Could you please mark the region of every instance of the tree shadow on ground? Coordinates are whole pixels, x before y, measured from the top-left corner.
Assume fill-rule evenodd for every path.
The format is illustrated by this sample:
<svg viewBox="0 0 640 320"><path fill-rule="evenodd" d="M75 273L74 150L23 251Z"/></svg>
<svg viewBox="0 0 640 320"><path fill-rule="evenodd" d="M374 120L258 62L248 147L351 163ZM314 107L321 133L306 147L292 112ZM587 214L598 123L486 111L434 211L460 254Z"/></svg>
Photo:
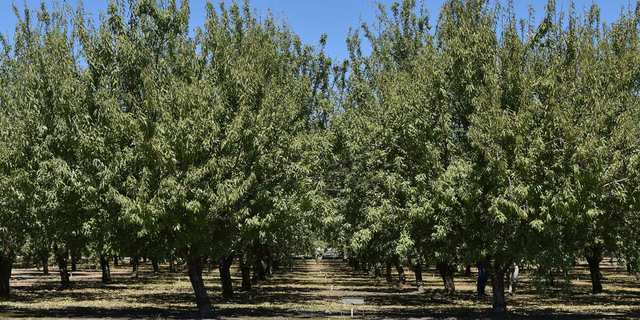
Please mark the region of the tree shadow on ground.
<svg viewBox="0 0 640 320"><path fill-rule="evenodd" d="M169 309L163 308L150 308L146 307L140 308L106 308L84 307L64 307L66 308L49 309L45 310L39 309L21 308L8 310L4 311L0 310L0 317L6 316L10 318L114 318L137 319L155 318L176 319L194 319L198 317L195 312L195 308L173 308Z"/></svg>
<svg viewBox="0 0 640 320"><path fill-rule="evenodd" d="M426 308L418 310L411 310L401 308L392 310L374 311L364 310L364 319L405 319L409 318L416 319L551 319L570 320L625 319L640 318L640 312L634 311L613 315L564 313L548 310L542 310L534 312L513 312L503 316L492 314L487 310L470 310L466 308L455 308L432 310ZM0 317L21 318L113 318L134 319L156 318L173 319L194 319L199 318L194 308L104 308L69 307L60 309L37 310L26 308L7 310L0 310ZM224 308L216 311L216 316L224 318L276 318L280 319L295 318L345 318L349 313L348 307L340 312L304 311L250 306L252 307L242 307ZM358 311L357 316L363 311Z"/></svg>
<svg viewBox="0 0 640 320"><path fill-rule="evenodd" d="M435 288L441 282L435 278L425 282L425 292L418 293L413 283L402 286L397 286L361 273L351 273L342 263L334 262L316 264L302 261L292 272L282 269L247 292L237 291L232 299L223 299L219 293L219 278L216 271L204 274L213 305L218 307L217 314L225 318L337 318L347 316L350 307L342 304L341 299L345 296L363 296L367 303L362 309L367 319L445 318L466 319L557 319L577 320L640 318L640 292L627 289L635 287L635 283L618 279L619 273L611 274L616 280L606 283L612 288L599 295L591 295L586 286L573 286L571 290L555 290L542 294L534 289L530 281L525 280L520 283L516 296L507 298L512 310L507 316L500 317L490 314L490 296L477 300L474 291L467 286L473 287L473 277L460 277L458 282L468 287L453 294L447 294L444 290ZM186 275L180 273L165 273L155 274L145 271L136 279L125 273L116 273L113 284L102 285L99 280L98 272L85 272L75 281L71 290L57 291L58 283L52 275L44 278L32 271L22 272L18 275L28 278L15 288L10 301L18 303L13 307L0 307L0 317L27 318L52 317L77 318L161 318L178 319L193 318L197 316L192 293L185 290ZM627 311L616 309L593 314L581 312L580 308L592 305L617 305L626 306ZM32 303L46 302L53 299L73 301L67 306L56 305L50 309L27 306ZM82 307L83 301L109 301L114 303L107 307ZM549 307L569 303L577 306L576 312L562 312ZM234 277L234 286L239 287L239 278ZM183 286L176 290L178 282ZM150 291L148 285L153 285L154 289Z"/></svg>

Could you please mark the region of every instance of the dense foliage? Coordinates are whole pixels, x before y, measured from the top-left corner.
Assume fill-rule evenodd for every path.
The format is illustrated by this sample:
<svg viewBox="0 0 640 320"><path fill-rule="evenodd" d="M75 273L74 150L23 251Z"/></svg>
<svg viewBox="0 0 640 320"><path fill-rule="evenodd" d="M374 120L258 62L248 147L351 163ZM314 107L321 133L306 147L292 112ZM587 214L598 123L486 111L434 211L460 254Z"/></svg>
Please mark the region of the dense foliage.
<svg viewBox="0 0 640 320"><path fill-rule="evenodd" d="M185 263L202 316L212 312L202 276L203 263L214 259L219 266L224 296L233 296L229 267L238 258L245 291L295 254L310 253L319 239L342 251L353 267L380 275L384 267L389 281L394 266L404 282L404 266L411 266L419 282L424 265L434 265L441 274L446 291L455 292L454 275L460 266L486 266L492 276L494 312L506 312L504 280L513 264L533 266L539 274L566 273L584 258L589 264L594 293L602 291L599 265L605 255L626 262L631 271L640 268L639 210L640 158L640 7L624 11L614 24L601 24L596 5L583 14L558 12L550 0L540 25L516 18L511 4L493 6L482 0L449 0L433 22L416 1L408 0L380 8L376 29L366 24L348 36L349 58L341 63L331 61L323 51L325 36L314 49L270 16L257 18L248 4L208 5L205 25L190 29L188 1L113 1L99 22L88 21L81 5L73 14L41 8L15 13L20 19L11 43L1 39L0 72L0 296L8 298L11 269L17 257L32 256L46 266L50 254L56 258L63 288L72 284L67 266L83 256L99 260L104 283L111 281L109 263L121 256L131 256L135 269L141 256L151 258L157 272L158 262Z"/></svg>

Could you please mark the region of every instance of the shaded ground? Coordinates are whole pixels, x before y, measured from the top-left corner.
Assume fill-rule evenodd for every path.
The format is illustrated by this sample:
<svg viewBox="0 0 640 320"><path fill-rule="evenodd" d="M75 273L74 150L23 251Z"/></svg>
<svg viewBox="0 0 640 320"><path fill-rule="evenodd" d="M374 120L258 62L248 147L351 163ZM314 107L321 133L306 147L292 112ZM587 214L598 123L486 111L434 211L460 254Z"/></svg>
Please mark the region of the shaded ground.
<svg viewBox="0 0 640 320"><path fill-rule="evenodd" d="M365 305L356 307L356 317L371 319L422 319L441 318L468 319L489 318L490 298L478 301L475 297L475 278L458 275L456 279L457 294L448 297L441 289L441 280L432 269L424 272L425 291L420 293L414 288L412 272L407 272L408 282L404 286L392 285L364 274L353 273L342 261L312 261L301 261L290 271L278 273L249 292L236 292L234 299L226 300L221 299L217 271L206 273L206 282L217 313L224 319L349 318L350 309L341 302L342 297L364 297ZM13 295L10 301L0 301L0 318L31 318L54 317L77 318L172 318L179 319L195 317L192 291L186 274L172 274L164 271L155 276L145 265L139 279L132 279L129 268L117 268L113 270L114 284L100 285L100 272L88 267L73 274L74 288L62 291L57 290L58 278L54 268L49 276L42 275L40 271L29 269L14 270L12 279ZM591 295L588 275L582 267L572 277L572 287L564 290L557 289L543 293L535 291L527 276L522 280L517 294L509 298L510 318L517 319L619 319L640 318L640 283L613 265L605 265L605 294ZM240 277L235 270L234 287L240 287Z"/></svg>

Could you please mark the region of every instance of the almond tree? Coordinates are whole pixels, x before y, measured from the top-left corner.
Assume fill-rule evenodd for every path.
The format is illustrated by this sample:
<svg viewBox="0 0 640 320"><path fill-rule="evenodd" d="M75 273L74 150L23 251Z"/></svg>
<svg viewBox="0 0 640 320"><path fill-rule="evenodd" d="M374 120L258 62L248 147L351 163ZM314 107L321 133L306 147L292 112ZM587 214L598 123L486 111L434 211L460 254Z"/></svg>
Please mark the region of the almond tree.
<svg viewBox="0 0 640 320"><path fill-rule="evenodd" d="M18 88L14 79L17 74L13 71L16 66L15 61L11 55L11 48L4 38L0 37L2 48L2 55L0 59L0 176L0 226L0 242L1 246L0 255L0 299L7 299L10 294L10 283L12 267L16 257L25 240L25 236L33 217L28 209L29 198L30 194L26 192L29 187L27 174L23 167L27 159L22 151L28 143L28 130L21 120L19 111L16 107L15 100Z"/></svg>
<svg viewBox="0 0 640 320"><path fill-rule="evenodd" d="M25 9L23 16L16 11L19 21L14 38L14 46L12 52L12 84L16 87L8 106L17 116L16 120L29 130L25 132L25 143L19 153L25 156L20 168L28 178L28 184L23 191L29 201L22 201L23 209L34 214L36 220L31 222L32 232L39 232L44 228L53 246L60 272L61 283L64 288L70 284L68 269L69 251L83 234L88 212L83 205L85 196L84 187L86 179L80 167L79 138L86 125L83 101L84 93L80 89L81 77L74 51L74 38L68 36L68 24L65 15L59 12L49 13L43 3L38 12L37 22L32 21L30 10Z"/></svg>

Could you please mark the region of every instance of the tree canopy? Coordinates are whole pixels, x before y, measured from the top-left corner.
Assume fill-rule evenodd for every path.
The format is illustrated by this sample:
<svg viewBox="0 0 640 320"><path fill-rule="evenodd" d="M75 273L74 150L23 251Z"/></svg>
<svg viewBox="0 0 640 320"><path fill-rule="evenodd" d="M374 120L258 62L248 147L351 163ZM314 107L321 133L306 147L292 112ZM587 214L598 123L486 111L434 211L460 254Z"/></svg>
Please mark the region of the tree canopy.
<svg viewBox="0 0 640 320"><path fill-rule="evenodd" d="M272 16L258 17L247 2L206 6L206 19L203 26L189 27L189 1L113 1L98 21L87 20L83 7L49 10L44 3L37 9L15 10L19 21L11 43L0 37L0 296L8 297L11 268L17 256L33 251L46 260L52 251L59 267L62 286L72 285L66 262L88 254L100 259L104 282L110 282L109 265L112 256L149 257L155 261L185 262L201 315L212 313L201 272L205 260L218 260L224 296L234 295L228 268L236 257L240 262L244 289L263 277L293 255L312 252L315 241L323 241L340 250L354 267L380 274L408 264L418 275L423 265L436 265L448 292L455 292L454 275L460 266L480 265L492 271L493 311L506 312L504 280L512 264L527 264L543 272L571 270L583 257L589 265L594 294L603 290L599 266L604 256L612 256L640 269L639 210L640 176L640 4L622 11L615 23L603 24L595 4L586 12L560 12L551 0L539 25L515 15L512 3L465 0L447 0L434 20L416 0L380 5L375 27L364 24L348 36L349 58L335 62L325 55L326 35L315 45L304 44L295 32Z"/></svg>

